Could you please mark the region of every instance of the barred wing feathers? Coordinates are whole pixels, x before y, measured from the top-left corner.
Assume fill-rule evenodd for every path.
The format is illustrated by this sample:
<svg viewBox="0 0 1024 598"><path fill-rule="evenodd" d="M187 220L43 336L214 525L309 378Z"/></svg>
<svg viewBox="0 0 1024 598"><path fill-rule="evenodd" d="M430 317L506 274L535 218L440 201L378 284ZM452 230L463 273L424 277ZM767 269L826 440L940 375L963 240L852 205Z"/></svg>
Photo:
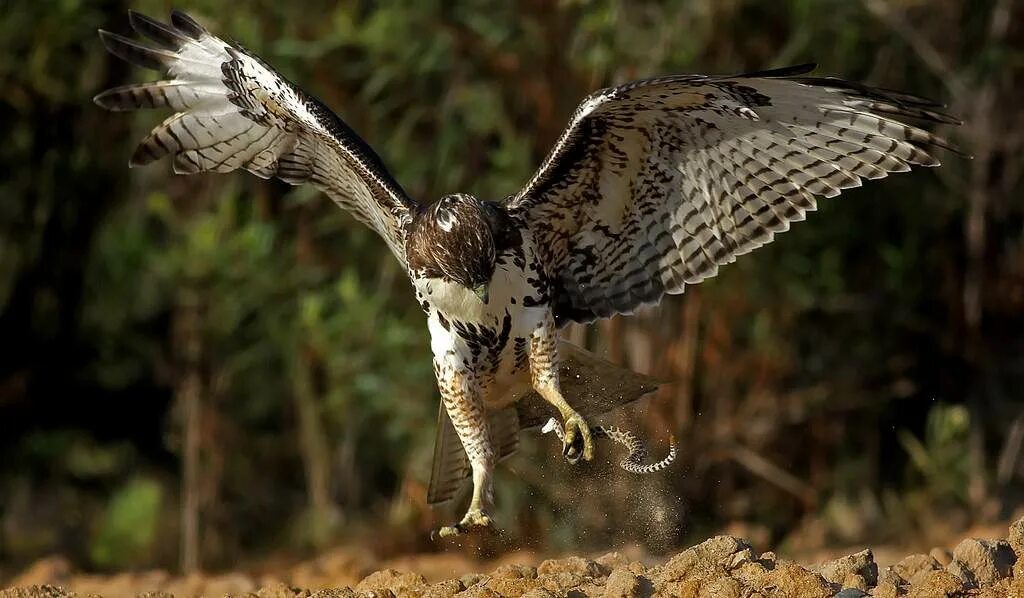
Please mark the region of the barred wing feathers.
<svg viewBox="0 0 1024 598"><path fill-rule="evenodd" d="M911 166L937 166L936 149L953 149L945 140L903 120L960 124L926 100L897 92L875 89L835 79L803 77L813 65L729 77L681 76L650 79L596 92L583 101L537 173L518 194L504 200L509 211L529 222L540 239L552 281L555 318L562 324L626 313L715 275L719 267L767 243L816 208L816 197L832 197L862 181L909 170Z"/></svg>
<svg viewBox="0 0 1024 598"><path fill-rule="evenodd" d="M172 12L170 26L130 10L129 18L132 29L155 44L154 48L101 29L100 36L110 52L134 65L167 72L169 80L124 86L105 91L93 100L102 107L116 111L166 107L177 112L154 129L139 145L129 165L144 165L171 154L175 173L248 171L262 178L276 177L291 184L313 183L339 205L382 236L404 267L405 257L402 228L415 204L391 177L378 156L349 127L321 103L293 85L263 61L236 44L219 39L181 11Z"/></svg>

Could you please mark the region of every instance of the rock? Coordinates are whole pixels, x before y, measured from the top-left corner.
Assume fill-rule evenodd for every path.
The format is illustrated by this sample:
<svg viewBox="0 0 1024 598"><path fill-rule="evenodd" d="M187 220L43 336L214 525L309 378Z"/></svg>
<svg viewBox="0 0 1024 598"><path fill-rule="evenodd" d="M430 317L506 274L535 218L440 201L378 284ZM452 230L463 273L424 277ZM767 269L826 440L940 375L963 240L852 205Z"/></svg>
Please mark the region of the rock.
<svg viewBox="0 0 1024 598"><path fill-rule="evenodd" d="M70 593L62 588L50 585L29 585L31 586L13 587L6 589L0 590L0 598L77 598L76 594Z"/></svg>
<svg viewBox="0 0 1024 598"><path fill-rule="evenodd" d="M953 559L973 574L978 585L987 585L992 584L1003 578L1010 576L1014 564L1017 558L1009 543L1002 540L995 541L989 540L965 539L953 550Z"/></svg>
<svg viewBox="0 0 1024 598"><path fill-rule="evenodd" d="M1010 525L1008 535L1008 542L1017 555L1018 559L1024 558L1024 517L1022 517Z"/></svg>
<svg viewBox="0 0 1024 598"><path fill-rule="evenodd" d="M918 581L912 585L906 598L958 598L967 588L963 581L946 571L942 570L920 572L917 577Z"/></svg>
<svg viewBox="0 0 1024 598"><path fill-rule="evenodd" d="M767 552L757 556L746 542L730 536L719 536L679 553L663 564L648 569L640 562L612 552L595 559L573 557L545 560L537 568L521 564L537 557L519 555L485 575L476 573L427 585L424 575L401 571L421 568L417 564L378 571L363 577L354 588L330 583L335 571L343 578L356 568L339 556L334 567L324 557L316 560L301 584L295 577L283 576L289 585L280 584L279 578L233 573L221 575L196 574L174 578L162 570L103 575L72 574L70 565L60 558L42 559L11 580L59 580L72 592L51 584L29 584L0 592L0 598L71 598L113 595L159 598L230 595L242 598L646 598L817 598L921 598L928 597L987 598L1024 597L1024 559L1015 553L1024 541L1024 518L1010 527L1009 541L964 540L952 551L934 548L929 555L912 555L880 573L870 549L828 561L810 570ZM473 564L467 561L459 567L462 571ZM307 587L330 587L312 592Z"/></svg>
<svg viewBox="0 0 1024 598"><path fill-rule="evenodd" d="M584 578L580 575L569 571L562 571L538 576L538 580L543 588L559 595L563 595L581 584Z"/></svg>
<svg viewBox="0 0 1024 598"><path fill-rule="evenodd" d="M873 598L896 598L904 590L905 582L890 566L880 576L878 582L872 592Z"/></svg>
<svg viewBox="0 0 1024 598"><path fill-rule="evenodd" d="M393 569L383 569L383 570L372 573L361 581L355 588L357 592L361 592L386 589L396 593L404 589L415 590L426 585L426 580L423 575L412 572L400 572Z"/></svg>
<svg viewBox="0 0 1024 598"><path fill-rule="evenodd" d="M1024 596L1024 576L1016 577L1010 580L1009 590L1007 596L1017 597Z"/></svg>
<svg viewBox="0 0 1024 598"><path fill-rule="evenodd" d="M729 558L729 562L725 565L727 570L732 570L738 568L747 563L754 562L757 557L751 548L747 547L735 553Z"/></svg>
<svg viewBox="0 0 1024 598"><path fill-rule="evenodd" d="M351 588L346 586L347 587L331 588L326 588L314 591L310 594L310 598L358 598L358 594Z"/></svg>
<svg viewBox="0 0 1024 598"><path fill-rule="evenodd" d="M936 547L929 552L929 556L933 557L938 563L944 567L948 566L952 561L953 557L951 551L944 548Z"/></svg>
<svg viewBox="0 0 1024 598"><path fill-rule="evenodd" d="M977 587L978 585L975 575L960 562L956 560L952 560L946 567L946 571L963 581L966 586L971 587Z"/></svg>
<svg viewBox="0 0 1024 598"><path fill-rule="evenodd" d="M135 598L175 598L171 594L165 591L159 590L154 591L148 591L137 594Z"/></svg>
<svg viewBox="0 0 1024 598"><path fill-rule="evenodd" d="M460 580L447 580L435 583L429 586L422 596L425 598L451 598L464 590L465 587Z"/></svg>
<svg viewBox="0 0 1024 598"><path fill-rule="evenodd" d="M740 565L737 567L730 569L729 573L733 578L738 580L746 586L754 588L762 587L764 584L764 579L768 571L760 561L751 561Z"/></svg>
<svg viewBox="0 0 1024 598"><path fill-rule="evenodd" d="M536 579L538 574L538 569L530 566L514 564L506 564L498 567L491 574L491 578L514 579Z"/></svg>
<svg viewBox="0 0 1024 598"><path fill-rule="evenodd" d="M717 536L678 554L662 566L650 569L648 574L654 586L656 596L681 596L692 597L708 595L708 588L712 587L723 596L730 596L733 587L741 587L739 581L719 583L719 579L731 579L730 574L725 568L734 564L739 568L755 563L750 558L753 554L745 542L730 536Z"/></svg>
<svg viewBox="0 0 1024 598"><path fill-rule="evenodd" d="M619 567L623 567L628 565L632 562L626 556L616 551L607 553L595 559L595 562L611 571Z"/></svg>
<svg viewBox="0 0 1024 598"><path fill-rule="evenodd" d="M459 578L460 583L467 589L481 583L486 582L489 576L478 573L468 573Z"/></svg>
<svg viewBox="0 0 1024 598"><path fill-rule="evenodd" d="M536 574L543 575L553 573L568 572L584 577L594 578L607 576L609 572L608 568L592 560L574 556L566 558L546 560L539 565L536 570Z"/></svg>
<svg viewBox="0 0 1024 598"><path fill-rule="evenodd" d="M887 582L885 583L881 583L871 590L870 596L873 598L897 598L902 595L901 592L901 587L899 584L891 582Z"/></svg>
<svg viewBox="0 0 1024 598"><path fill-rule="evenodd" d="M839 590L831 584L820 575L795 564L780 564L766 574L764 581L765 587L774 587L778 595L805 598L830 598Z"/></svg>
<svg viewBox="0 0 1024 598"><path fill-rule="evenodd" d="M501 578L493 577L486 582L485 587L489 588L501 595L510 598L516 598L533 589L540 586L540 582L536 579L503 577Z"/></svg>
<svg viewBox="0 0 1024 598"><path fill-rule="evenodd" d="M647 569L642 563L638 561L630 562L626 567L629 571L638 576L647 576Z"/></svg>
<svg viewBox="0 0 1024 598"><path fill-rule="evenodd" d="M971 591L968 595L972 598L1017 598L1024 595L1020 592L1015 590L1012 586L1013 580L1008 577L995 584L981 589Z"/></svg>
<svg viewBox="0 0 1024 598"><path fill-rule="evenodd" d="M642 562L638 561L634 561L629 564L625 567L631 571L634 575L638 575L643 576L647 575L647 567L644 566Z"/></svg>
<svg viewBox="0 0 1024 598"><path fill-rule="evenodd" d="M461 598L504 598L502 595L496 592L489 587L477 585L466 590L458 595ZM547 598L552 594L541 594L540 597Z"/></svg>
<svg viewBox="0 0 1024 598"><path fill-rule="evenodd" d="M668 582L656 585L653 594L653 598L697 598L700 585L689 581L684 582Z"/></svg>
<svg viewBox="0 0 1024 598"><path fill-rule="evenodd" d="M605 588L603 580L585 579L578 587L566 593L566 596L573 598L596 597L600 597L604 595Z"/></svg>
<svg viewBox="0 0 1024 598"><path fill-rule="evenodd" d="M869 548L860 552L842 557L822 564L819 569L822 576L828 581L846 588L854 588L865 590L869 587L876 585L878 576L878 568L873 559L873 553Z"/></svg>
<svg viewBox="0 0 1024 598"><path fill-rule="evenodd" d="M742 598L743 594L743 589L740 582L730 577L718 577L705 584L700 586L697 594L699 598Z"/></svg>
<svg viewBox="0 0 1024 598"><path fill-rule="evenodd" d="M927 574L942 569L941 565L930 555L919 554L915 554L904 558L892 567L892 571L907 583L914 585Z"/></svg>
<svg viewBox="0 0 1024 598"><path fill-rule="evenodd" d="M704 571L717 565L723 567L728 564L732 555L750 547L743 541L730 536L717 536L680 553L673 557L661 567L657 575L658 579L664 581L679 581L684 580L693 573L699 574Z"/></svg>
<svg viewBox="0 0 1024 598"><path fill-rule="evenodd" d="M852 573L846 575L842 581L837 583L841 588L848 589L854 589L866 591L875 584L869 583L866 577L860 574Z"/></svg>
<svg viewBox="0 0 1024 598"><path fill-rule="evenodd" d="M624 566L620 566L612 571L607 579L603 596L606 598L636 598L642 595L643 588L643 584L640 577Z"/></svg>

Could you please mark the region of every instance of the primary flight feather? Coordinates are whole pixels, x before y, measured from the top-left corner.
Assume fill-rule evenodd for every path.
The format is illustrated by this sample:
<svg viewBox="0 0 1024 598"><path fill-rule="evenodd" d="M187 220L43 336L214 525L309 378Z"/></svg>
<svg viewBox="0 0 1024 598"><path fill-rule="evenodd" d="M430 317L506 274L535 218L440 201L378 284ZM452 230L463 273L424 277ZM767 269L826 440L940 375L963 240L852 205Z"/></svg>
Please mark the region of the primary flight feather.
<svg viewBox="0 0 1024 598"><path fill-rule="evenodd" d="M632 387L613 398L589 398L562 380L560 364L596 372L594 357L558 341L560 326L625 313L715 275L720 267L768 242L817 207L815 200L913 166L937 166L936 150L953 149L945 140L910 122L958 123L925 99L835 79L807 77L811 65L733 76L671 76L638 81L592 93L580 105L540 168L518 193L494 202L456 193L427 204L415 202L388 173L380 157L336 115L241 46L216 37L184 13L174 11L169 25L130 11L130 26L155 45L145 45L114 33L99 31L110 52L135 65L167 72L168 80L115 88L95 96L96 104L111 110L167 108L175 112L142 141L129 162L134 167L171 155L175 173L247 171L263 178L276 177L290 184L312 184L382 237L407 272L428 320L435 371L442 400L430 502L448 501L465 475L473 478L472 502L461 522L441 530L445 536L488 525L495 460L515 450L518 431L544 420L523 405L525 396L539 397L560 412L565 424L565 453L570 460L593 457L592 434L585 418L653 389L653 384L618 375Z"/></svg>

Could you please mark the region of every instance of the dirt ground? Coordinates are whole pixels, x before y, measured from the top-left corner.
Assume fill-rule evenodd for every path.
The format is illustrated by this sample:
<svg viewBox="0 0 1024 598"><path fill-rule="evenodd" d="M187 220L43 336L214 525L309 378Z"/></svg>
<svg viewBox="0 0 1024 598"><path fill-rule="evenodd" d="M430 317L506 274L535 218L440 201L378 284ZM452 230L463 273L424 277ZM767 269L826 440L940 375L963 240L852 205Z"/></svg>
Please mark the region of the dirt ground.
<svg viewBox="0 0 1024 598"><path fill-rule="evenodd" d="M730 536L717 536L683 551L658 564L646 566L638 555L614 552L592 559L574 556L537 562L529 553L514 553L491 565L489 573L468 573L456 578L443 578L439 571L457 571L466 565L462 556L441 554L408 558L390 562L376 572L368 555L352 550L330 552L313 561L303 563L278 576L235 573L213 576L173 577L161 571L102 576L75 574L66 562L58 558L40 560L11 580L11 588L0 591L0 598L19 598L89 596L145 596L149 598L232 595L259 598L332 597L401 598L487 597L570 598L595 597L716 597L729 598L780 597L809 598L828 597L853 598L867 596L891 598L974 597L1024 597L1024 517L1011 525L1004 539L965 539L950 550L942 549L908 556L881 569L869 549L817 564L799 564L782 559L770 552L758 554L745 540Z"/></svg>

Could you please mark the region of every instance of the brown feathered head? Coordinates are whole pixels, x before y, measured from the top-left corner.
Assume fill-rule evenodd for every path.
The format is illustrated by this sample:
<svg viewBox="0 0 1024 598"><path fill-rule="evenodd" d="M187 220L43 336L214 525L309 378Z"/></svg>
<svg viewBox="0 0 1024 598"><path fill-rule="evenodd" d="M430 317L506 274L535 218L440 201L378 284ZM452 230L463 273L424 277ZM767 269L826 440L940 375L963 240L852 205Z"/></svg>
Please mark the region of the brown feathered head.
<svg viewBox="0 0 1024 598"><path fill-rule="evenodd" d="M413 220L406 246L407 259L411 273L415 276L442 279L453 282L473 291L486 303L488 286L495 269L496 258L499 252L505 248L513 225L501 207L491 202L483 202L472 196L463 194L452 194L444 197L418 211Z"/></svg>

